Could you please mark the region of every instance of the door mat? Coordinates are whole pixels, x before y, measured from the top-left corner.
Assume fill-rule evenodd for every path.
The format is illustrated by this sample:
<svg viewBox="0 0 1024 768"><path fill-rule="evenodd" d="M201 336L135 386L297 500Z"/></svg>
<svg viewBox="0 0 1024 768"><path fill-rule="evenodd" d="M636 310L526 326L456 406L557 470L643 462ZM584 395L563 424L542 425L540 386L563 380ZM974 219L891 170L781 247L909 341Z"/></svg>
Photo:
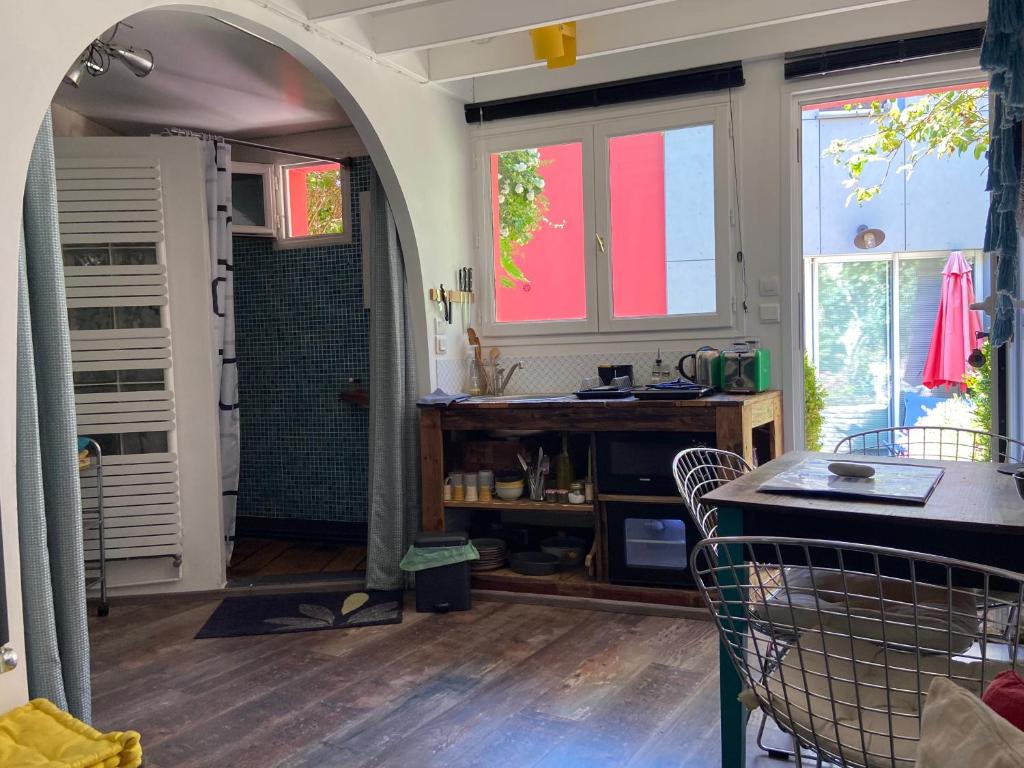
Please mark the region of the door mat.
<svg viewBox="0 0 1024 768"><path fill-rule="evenodd" d="M197 634L195 639L286 633L333 629L343 629L377 625L402 623L403 591L369 591L345 592L305 592L227 597L220 604Z"/></svg>

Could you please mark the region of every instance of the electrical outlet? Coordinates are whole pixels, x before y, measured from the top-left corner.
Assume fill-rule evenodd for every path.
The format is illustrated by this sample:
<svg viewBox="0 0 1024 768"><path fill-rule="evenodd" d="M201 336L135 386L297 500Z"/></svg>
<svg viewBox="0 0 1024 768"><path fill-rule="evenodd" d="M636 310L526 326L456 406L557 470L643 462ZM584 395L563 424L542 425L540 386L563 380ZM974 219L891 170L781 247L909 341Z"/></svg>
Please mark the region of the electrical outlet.
<svg viewBox="0 0 1024 768"><path fill-rule="evenodd" d="M447 334L446 321L442 318L434 318L435 328L435 335L441 336Z"/></svg>
<svg viewBox="0 0 1024 768"><path fill-rule="evenodd" d="M435 335L435 350L436 354L441 355L447 354L447 339L446 335Z"/></svg>

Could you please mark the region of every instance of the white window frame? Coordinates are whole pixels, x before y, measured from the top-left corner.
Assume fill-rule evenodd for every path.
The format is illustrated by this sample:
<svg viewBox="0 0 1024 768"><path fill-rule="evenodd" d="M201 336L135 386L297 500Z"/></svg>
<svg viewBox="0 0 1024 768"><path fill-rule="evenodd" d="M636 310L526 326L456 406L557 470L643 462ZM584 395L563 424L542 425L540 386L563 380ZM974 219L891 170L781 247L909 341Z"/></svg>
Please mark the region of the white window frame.
<svg viewBox="0 0 1024 768"><path fill-rule="evenodd" d="M673 336L715 328L729 334L736 324L732 236L735 183L729 151L730 116L728 98L722 93L710 97L692 98L666 105L605 109L520 121L510 128L483 128L473 143L473 165L476 172L477 225L475 239L478 256L480 327L486 336L504 337L507 342L556 343L573 338L580 341L632 336L636 332L673 332ZM716 311L707 313L615 319L611 303L610 198L608 186L607 142L610 137L708 124L714 125L715 229ZM490 165L490 155L495 152L576 142L583 144L584 253L586 260L587 317L583 320L557 320L526 322L497 322L493 256ZM604 254L598 244L604 242Z"/></svg>
<svg viewBox="0 0 1024 768"><path fill-rule="evenodd" d="M599 284L600 331L641 331L728 327L732 319L731 294L730 197L728 141L729 119L728 104L680 109L653 116L629 117L603 121L595 125L595 149L597 230L604 239L605 249L597 248ZM622 136L689 128L711 124L713 131L713 162L715 229L715 273L716 303L714 312L641 317L615 317L612 299L612 261L614 257L611 227L611 206L608 143L610 139Z"/></svg>
<svg viewBox="0 0 1024 768"><path fill-rule="evenodd" d="M261 176L263 181L263 203L265 226L243 225L232 222L232 230L234 234L250 236L277 237L277 212L275 203L277 198L277 187L275 169L274 165L268 164L231 161L230 169L232 176L236 174L257 175Z"/></svg>
<svg viewBox="0 0 1024 768"><path fill-rule="evenodd" d="M978 66L976 53L966 53L831 74L823 78L801 79L785 82L780 89L780 103L783 120L781 158L789 172L782 172L782 286L783 323L782 346L782 390L784 395L785 435L785 450L798 450L804 448L804 395L802 357L808 342L805 317L807 281L803 249L802 171L801 158L801 111L804 106L846 98L863 97L922 88L968 83L988 79ZM993 376L993 396L995 400L1000 385L998 377Z"/></svg>
<svg viewBox="0 0 1024 768"><path fill-rule="evenodd" d="M351 209L351 174L347 165L341 163L339 175L341 184L342 218L345 228L342 234L309 235L293 237L289 234L290 226L290 211L289 188L287 181L287 172L292 169L326 164L326 161L313 160L295 163L279 164L274 167L277 182L279 215L277 219L277 238L274 247L278 250L335 245L347 245L353 242Z"/></svg>

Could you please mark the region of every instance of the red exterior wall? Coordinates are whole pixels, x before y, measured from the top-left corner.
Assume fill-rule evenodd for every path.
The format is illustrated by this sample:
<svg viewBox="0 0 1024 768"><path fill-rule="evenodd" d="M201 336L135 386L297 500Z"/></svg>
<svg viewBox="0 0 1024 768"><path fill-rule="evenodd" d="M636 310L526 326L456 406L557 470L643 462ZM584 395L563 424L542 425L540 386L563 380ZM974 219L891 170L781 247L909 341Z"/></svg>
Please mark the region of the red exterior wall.
<svg viewBox="0 0 1024 768"><path fill-rule="evenodd" d="M661 132L612 138L609 142L609 168L612 217L611 228L613 291L613 309L615 317L662 316L667 313L666 273L665 178L664 140Z"/></svg>
<svg viewBox="0 0 1024 768"><path fill-rule="evenodd" d="M499 280L501 273L498 227L497 175L498 157L494 153L491 158L491 177L492 219L495 227L492 235L495 281L496 319L501 322L578 319L586 317L586 287L584 246L591 241L583 231L582 147L579 143L542 147L540 176L545 180L545 193L551 203L546 217L554 226L544 224L535 233L531 242L517 253L516 260L531 283L517 283L511 288L503 287Z"/></svg>

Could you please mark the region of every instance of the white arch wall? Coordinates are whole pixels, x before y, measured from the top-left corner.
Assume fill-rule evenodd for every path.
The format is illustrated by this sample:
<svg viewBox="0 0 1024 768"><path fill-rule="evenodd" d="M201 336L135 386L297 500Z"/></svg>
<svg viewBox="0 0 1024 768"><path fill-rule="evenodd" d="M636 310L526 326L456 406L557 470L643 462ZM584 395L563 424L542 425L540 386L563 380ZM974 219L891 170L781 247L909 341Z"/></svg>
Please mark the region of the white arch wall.
<svg viewBox="0 0 1024 768"><path fill-rule="evenodd" d="M23 656L16 514L15 460L16 262L25 175L38 125L66 69L93 38L120 20L147 9L172 7L205 11L250 28L288 50L325 82L353 121L383 181L397 221L406 258L416 336L417 370L422 391L433 385L433 355L425 287L452 280L456 266L471 263L470 202L470 158L461 103L436 88L416 82L309 30L257 0L181 0L171 3L154 0L106 0L99 4L76 0L20 0L4 3L0 16L6 36L5 65L0 70L0 102L6 106L0 153L0 282L0 516L7 581L8 611L13 621L12 646ZM0 676L0 712L26 701L27 691L23 668ZM461 346L453 337L449 349Z"/></svg>

